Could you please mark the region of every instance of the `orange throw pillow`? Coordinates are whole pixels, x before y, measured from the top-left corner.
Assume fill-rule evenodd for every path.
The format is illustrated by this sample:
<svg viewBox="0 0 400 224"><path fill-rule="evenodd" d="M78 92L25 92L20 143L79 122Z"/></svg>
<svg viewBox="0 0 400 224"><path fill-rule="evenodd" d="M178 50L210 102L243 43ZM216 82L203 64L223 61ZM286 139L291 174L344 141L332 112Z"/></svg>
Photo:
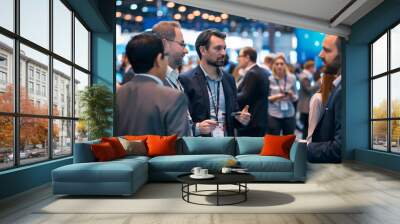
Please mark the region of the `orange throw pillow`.
<svg viewBox="0 0 400 224"><path fill-rule="evenodd" d="M101 140L101 142L106 142L110 143L110 144L114 150L115 154L116 154L117 158L125 157L126 155L126 150L125 150L120 142L117 137L103 137Z"/></svg>
<svg viewBox="0 0 400 224"><path fill-rule="evenodd" d="M283 157L287 159L290 159L290 150L292 145L295 140L296 136L294 135L277 136L275 135L265 135L264 138L264 144L262 149L260 155L265 156L278 156Z"/></svg>
<svg viewBox="0 0 400 224"><path fill-rule="evenodd" d="M163 136L149 135L147 138L148 156L152 157L164 155L176 155L176 145L177 135L167 136Z"/></svg>
<svg viewBox="0 0 400 224"><path fill-rule="evenodd" d="M91 145L91 149L96 159L96 160L101 162L104 161L108 161L116 159L117 157L113 148L111 144L107 142L103 142L98 144L93 144Z"/></svg>
<svg viewBox="0 0 400 224"><path fill-rule="evenodd" d="M139 136L123 136L126 140L133 141L139 140L142 141L146 141L146 140L148 136L149 135L143 135Z"/></svg>

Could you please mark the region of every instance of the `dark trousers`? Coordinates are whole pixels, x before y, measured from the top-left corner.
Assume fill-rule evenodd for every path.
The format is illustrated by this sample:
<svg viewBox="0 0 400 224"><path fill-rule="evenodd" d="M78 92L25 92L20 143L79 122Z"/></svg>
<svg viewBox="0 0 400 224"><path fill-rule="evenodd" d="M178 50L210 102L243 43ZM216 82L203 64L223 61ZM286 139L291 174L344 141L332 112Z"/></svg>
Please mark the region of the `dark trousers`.
<svg viewBox="0 0 400 224"><path fill-rule="evenodd" d="M300 121L303 125L303 129L302 133L303 131L302 139L306 139L308 135L308 126L309 114L307 113L300 113Z"/></svg>
<svg viewBox="0 0 400 224"><path fill-rule="evenodd" d="M294 134L295 126L296 126L295 117L283 118L277 118L270 116L268 118L268 134L275 135L280 135L282 130L282 134L285 135Z"/></svg>
<svg viewBox="0 0 400 224"><path fill-rule="evenodd" d="M237 130L237 132L238 136L242 136L257 137L263 137L265 134L265 128L259 127L250 127L248 128L241 128Z"/></svg>

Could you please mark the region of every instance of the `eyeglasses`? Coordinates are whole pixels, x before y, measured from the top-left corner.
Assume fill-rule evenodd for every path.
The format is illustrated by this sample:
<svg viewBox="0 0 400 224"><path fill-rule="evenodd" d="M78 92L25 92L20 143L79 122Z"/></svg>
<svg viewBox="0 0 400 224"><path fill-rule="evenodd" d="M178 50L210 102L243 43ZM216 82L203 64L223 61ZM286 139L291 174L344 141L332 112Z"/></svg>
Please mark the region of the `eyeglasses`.
<svg viewBox="0 0 400 224"><path fill-rule="evenodd" d="M174 40L166 39L167 41L174 42L181 46L183 48L187 47L185 46L187 45L183 42L181 42Z"/></svg>

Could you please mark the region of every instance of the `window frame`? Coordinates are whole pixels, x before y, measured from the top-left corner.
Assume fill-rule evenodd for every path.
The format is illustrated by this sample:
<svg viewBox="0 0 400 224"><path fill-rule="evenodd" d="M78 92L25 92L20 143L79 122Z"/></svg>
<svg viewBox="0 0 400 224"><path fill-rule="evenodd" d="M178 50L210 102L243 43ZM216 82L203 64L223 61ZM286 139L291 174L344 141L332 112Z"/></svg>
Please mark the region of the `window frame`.
<svg viewBox="0 0 400 224"><path fill-rule="evenodd" d="M91 53L92 45L91 41L92 35L92 31L84 21L72 8L65 0L59 0L71 13L70 24L71 22L71 59L65 58L53 51L53 31L54 33L53 24L54 19L53 16L53 0L47 0L49 4L49 45L48 49L27 39L20 35L20 0L14 0L13 3L14 16L13 21L14 30L12 31L0 26L0 35L12 39L13 43L12 62L11 69L14 81L14 112L0 112L0 116L8 117L12 117L13 121L13 150L14 156L13 166L0 168L0 172L21 167L45 162L50 160L63 158L73 156L75 139L75 126L80 117L75 117L75 108L71 107L71 115L60 116L53 115L53 70L53 60L57 60L71 67L71 78L70 83L72 96L71 105L75 104L76 93L74 88L75 76L75 69L76 69L88 75L89 79L88 85L92 86L92 68ZM20 75L21 65L20 46L21 44L48 56L48 67L47 82L45 85L45 94L48 98L48 111L46 115L21 113L20 108L20 96L21 84ZM38 162L34 162L21 164L20 151L20 118L46 118L48 123L47 148L48 155ZM71 154L59 156L54 156L53 137L53 123L58 120L71 121ZM75 18L79 21L88 32L88 70L75 63L75 26L74 24ZM36 80L36 69L38 68L33 67L33 79L30 79L30 66L27 62L26 75L26 82L31 81L34 83L34 92L36 92L35 85L39 82L42 89L42 81L41 77L43 70L39 74L39 80ZM43 97L42 93L36 96Z"/></svg>
<svg viewBox="0 0 400 224"><path fill-rule="evenodd" d="M392 121L399 121L400 117L392 117L392 100L391 95L392 87L391 83L392 75L394 75L400 71L400 67L395 68L391 69L391 33L392 29L399 25L400 25L400 21L398 21L393 24L387 28L374 39L368 43L369 51L369 101L369 150L384 152L394 154L400 154L400 152L396 152L392 151ZM373 89L374 91L373 81L382 77L386 77L387 95L387 103L386 107L387 113L385 118L373 118ZM387 36L387 60L386 71L382 73L374 75L373 72L373 44L383 36L386 34ZM377 121L386 121L387 131L386 147L386 151L381 150L374 148L373 123Z"/></svg>

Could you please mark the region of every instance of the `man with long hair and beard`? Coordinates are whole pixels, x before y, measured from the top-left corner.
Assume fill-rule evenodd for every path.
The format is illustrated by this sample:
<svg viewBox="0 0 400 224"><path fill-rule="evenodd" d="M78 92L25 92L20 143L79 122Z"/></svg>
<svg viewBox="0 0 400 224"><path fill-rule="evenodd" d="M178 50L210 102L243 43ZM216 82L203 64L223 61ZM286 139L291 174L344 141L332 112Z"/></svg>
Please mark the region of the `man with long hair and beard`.
<svg viewBox="0 0 400 224"><path fill-rule="evenodd" d="M321 117L314 131L308 144L308 158L309 162L322 163L340 163L341 161L342 132L341 127L341 40L339 37L331 35L327 35L323 43L323 49L321 50L320 57L325 65L325 71L326 75L335 75L337 76L333 82L333 87L327 101L323 106L324 108L321 113Z"/></svg>
<svg viewBox="0 0 400 224"><path fill-rule="evenodd" d="M196 40L195 45L197 53L200 59L200 64L195 68L183 74L179 77L189 101L189 109L193 122L193 132L195 136L211 136L215 137L230 136L234 136L234 128L248 125L250 120L250 114L246 105L241 112L237 102L237 90L233 76L227 74L220 68L225 64L226 54L225 34L215 29L209 29L200 33Z"/></svg>

